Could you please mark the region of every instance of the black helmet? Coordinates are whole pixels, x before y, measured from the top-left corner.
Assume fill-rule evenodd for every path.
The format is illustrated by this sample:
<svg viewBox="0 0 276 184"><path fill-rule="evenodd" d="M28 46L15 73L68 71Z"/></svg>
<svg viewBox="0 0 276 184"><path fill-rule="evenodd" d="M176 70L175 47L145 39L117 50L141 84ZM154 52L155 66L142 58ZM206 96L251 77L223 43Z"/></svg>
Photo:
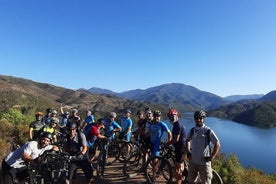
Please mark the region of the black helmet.
<svg viewBox="0 0 276 184"><path fill-rule="evenodd" d="M159 110L155 110L153 113L153 116L156 117L160 117L161 116L161 112Z"/></svg>
<svg viewBox="0 0 276 184"><path fill-rule="evenodd" d="M104 124L104 119L103 118L99 118L97 121L97 124Z"/></svg>
<svg viewBox="0 0 276 184"><path fill-rule="evenodd" d="M51 113L52 111L52 109L51 108L47 108L46 111L47 113Z"/></svg>
<svg viewBox="0 0 276 184"><path fill-rule="evenodd" d="M50 139L51 142L52 140L52 134L49 132L42 132L41 137L40 135L41 139L46 138Z"/></svg>
<svg viewBox="0 0 276 184"><path fill-rule="evenodd" d="M194 113L194 118L203 117L204 117L205 119L206 115L205 111L201 110L197 111Z"/></svg>
<svg viewBox="0 0 276 184"><path fill-rule="evenodd" d="M139 110L137 111L137 115L143 115L145 113L143 111Z"/></svg>
<svg viewBox="0 0 276 184"><path fill-rule="evenodd" d="M77 128L77 124L73 122L71 124L70 122L67 126L67 128L72 129L73 129Z"/></svg>

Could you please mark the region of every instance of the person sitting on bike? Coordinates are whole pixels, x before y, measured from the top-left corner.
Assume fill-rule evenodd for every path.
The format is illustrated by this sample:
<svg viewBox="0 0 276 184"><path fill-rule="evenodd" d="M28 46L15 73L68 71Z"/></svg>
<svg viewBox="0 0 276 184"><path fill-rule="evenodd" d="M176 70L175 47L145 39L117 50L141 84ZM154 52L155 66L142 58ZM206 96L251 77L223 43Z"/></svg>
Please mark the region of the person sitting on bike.
<svg viewBox="0 0 276 184"><path fill-rule="evenodd" d="M65 152L68 152L71 158L71 163L70 161L69 169L68 182L71 183L76 169L80 167L83 171L89 183L90 179L91 181L93 169L91 164L88 160L88 156L87 152L88 150L87 143L85 135L81 132L77 132L77 124L75 123L71 123L67 126L68 128L68 133L66 136L66 143L64 144L64 148Z"/></svg>
<svg viewBox="0 0 276 184"><path fill-rule="evenodd" d="M29 139L31 140L35 139L34 140L38 138L38 135L37 135L39 131L44 125L42 122L43 114L42 112L37 112L35 115L36 120L34 122L30 123L29 128Z"/></svg>
<svg viewBox="0 0 276 184"><path fill-rule="evenodd" d="M87 131L84 131L84 133L86 137L87 141L87 145L89 149L89 158L90 162L92 162L94 158L96 151L97 144L100 139L107 139L107 137L103 135L101 135L101 129L104 129L104 120L105 119L101 118L99 120L98 118L96 125L92 126L91 125L91 129L87 129Z"/></svg>
<svg viewBox="0 0 276 184"><path fill-rule="evenodd" d="M175 109L171 108L167 114L167 116L169 120L173 125L172 132L172 140L166 143L168 144L164 145L167 146L171 144L173 144L175 149L175 173L176 183L178 184L182 184L182 169L184 169L185 149L186 130L185 126L181 123L179 121L178 113Z"/></svg>
<svg viewBox="0 0 276 184"><path fill-rule="evenodd" d="M111 112L108 119L106 121L104 127L105 125L105 136L106 136L111 139L114 140L115 138L116 132L121 132L122 129L120 125L115 121L115 119L117 116L118 115L114 112Z"/></svg>
<svg viewBox="0 0 276 184"><path fill-rule="evenodd" d="M50 145L50 144L52 140L52 134L47 132L43 132L45 133L42 133L39 140L37 142L36 140L25 143L23 146L11 152L3 159L2 164L2 172L3 180L5 184L11 184L23 182L24 179L29 175L27 166L23 163L28 162L36 162L37 158L45 152L45 151L50 150L58 151L60 149L56 146Z"/></svg>
<svg viewBox="0 0 276 184"><path fill-rule="evenodd" d="M219 140L213 130L205 125L205 120L206 114L203 110L199 110L194 113L194 117L195 125L189 132L187 136L186 143L186 148L188 152L189 163L188 182L190 184L194 183L194 182L197 177L199 172L201 182L207 184L211 184L212 174L211 160L215 158L218 153L220 148L220 144ZM210 142L214 145L213 151L211 151ZM190 147L190 141L192 141L192 150Z"/></svg>

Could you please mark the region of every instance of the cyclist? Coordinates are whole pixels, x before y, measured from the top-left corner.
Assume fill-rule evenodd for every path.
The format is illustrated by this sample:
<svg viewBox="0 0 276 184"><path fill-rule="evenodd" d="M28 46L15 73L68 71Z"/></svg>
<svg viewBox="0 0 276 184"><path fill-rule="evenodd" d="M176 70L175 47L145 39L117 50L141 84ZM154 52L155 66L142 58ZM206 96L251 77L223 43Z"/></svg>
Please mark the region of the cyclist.
<svg viewBox="0 0 276 184"><path fill-rule="evenodd" d="M139 110L138 112L137 110L138 121L137 123L138 127L136 131L134 132L133 133L136 139L136 141L137 139L140 143L144 141L145 137L145 128L147 120L144 117L144 112Z"/></svg>
<svg viewBox="0 0 276 184"><path fill-rule="evenodd" d="M160 150L161 140L164 132L168 133L167 134L167 142L171 141L172 137L171 131L170 131L168 127L165 123L161 121L161 113L159 110L155 110L153 113L153 117L154 117L152 124L150 125L151 143L151 156L160 156ZM153 162L153 172L156 173L157 171L157 164L158 160L156 158ZM152 179L155 180L155 178Z"/></svg>
<svg viewBox="0 0 276 184"><path fill-rule="evenodd" d="M30 123L29 128L29 138L30 140L35 139L39 138L38 137L38 135L37 135L39 131L44 125L42 122L43 114L42 112L37 112L35 115L36 120L34 122Z"/></svg>
<svg viewBox="0 0 276 184"><path fill-rule="evenodd" d="M211 163L212 159L214 159L218 153L220 148L220 144L219 140L214 131L205 125L206 114L203 110L199 110L194 113L195 126L189 131L186 142L186 148L188 152L189 163L188 182L189 184L193 184L199 172L200 179L201 179L202 183L211 184L212 174L212 170ZM211 151L210 142L214 145L213 151ZM190 147L190 143L192 140L192 150Z"/></svg>
<svg viewBox="0 0 276 184"><path fill-rule="evenodd" d="M57 137L55 132L56 130L57 124L59 123L59 119L55 117L52 117L49 125L45 125L39 130L40 134L42 132L48 132L52 134L53 136L53 142L56 143L57 141Z"/></svg>
<svg viewBox="0 0 276 184"><path fill-rule="evenodd" d="M176 183L178 184L182 184L182 168L184 169L185 149L185 145L186 131L185 126L181 123L179 121L178 113L175 109L171 108L167 114L167 116L172 124L173 124L172 133L172 140L167 143L166 146L172 144L174 145L175 151L175 173Z"/></svg>
<svg viewBox="0 0 276 184"><path fill-rule="evenodd" d="M2 164L2 170L3 180L5 184L11 184L23 182L24 178L28 177L28 170L24 162L35 162L38 160L39 156L43 154L46 150L52 150L57 151L59 150L57 146L50 145L50 144L52 140L52 136L49 132L44 132L40 137L39 141L31 141L26 143L21 147L11 152L3 159Z"/></svg>
<svg viewBox="0 0 276 184"><path fill-rule="evenodd" d="M46 110L46 114L45 115L42 119L42 123L46 125L50 124L51 120L51 116L52 110L51 108L47 108Z"/></svg>
<svg viewBox="0 0 276 184"><path fill-rule="evenodd" d="M67 183L72 183L72 181L75 171L77 168L81 168L83 171L89 183L90 179L91 181L93 169L91 164L88 160L87 150L88 151L87 143L85 135L81 132L77 132L77 124L75 123L70 123L68 126L68 133L66 136L66 142L64 148L64 150L70 154L71 160L69 168L69 173Z"/></svg>
<svg viewBox="0 0 276 184"><path fill-rule="evenodd" d="M149 156L147 153L151 148L151 140L150 127L152 123L154 118L153 117L153 113L152 111L149 107L145 109L146 118L145 133L144 144L145 142L145 151L144 149L145 156L144 154L145 158L145 163L148 159L148 155Z"/></svg>
<svg viewBox="0 0 276 184"><path fill-rule="evenodd" d="M71 115L69 116L67 125L74 123L77 124L77 128L78 132L80 130L81 122L81 118L77 115L78 111L78 110L74 108L72 109L71 110Z"/></svg>
<svg viewBox="0 0 276 184"><path fill-rule="evenodd" d="M104 129L104 120L105 119L102 118L98 119L96 125L90 127L92 128L84 132L84 133L86 137L87 141L87 145L89 149L89 158L90 162L92 162L94 158L98 141L100 139L107 139L107 137L102 135L100 131L103 129Z"/></svg>
<svg viewBox="0 0 276 184"><path fill-rule="evenodd" d="M84 130L92 125L96 125L95 124L94 116L93 116L91 111L89 109L87 112L86 110L86 115L85 120L81 128L82 131L86 131Z"/></svg>
<svg viewBox="0 0 276 184"><path fill-rule="evenodd" d="M118 115L114 112L111 112L108 119L106 121L104 127L105 125L105 134L108 138L113 139L115 139L115 136L116 132L120 132L122 129L120 125L115 121L115 119L117 116Z"/></svg>
<svg viewBox="0 0 276 184"><path fill-rule="evenodd" d="M68 120L70 114L69 111L64 111L66 112L62 112L61 119L61 123L60 121L59 128L61 129L59 129L62 134L65 134L66 132L66 128Z"/></svg>

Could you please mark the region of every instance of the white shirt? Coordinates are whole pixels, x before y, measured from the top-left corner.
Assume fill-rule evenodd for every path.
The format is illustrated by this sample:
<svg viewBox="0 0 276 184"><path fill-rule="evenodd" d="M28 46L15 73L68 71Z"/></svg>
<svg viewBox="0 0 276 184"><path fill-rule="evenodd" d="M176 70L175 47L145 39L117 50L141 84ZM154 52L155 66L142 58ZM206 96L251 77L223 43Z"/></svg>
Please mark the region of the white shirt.
<svg viewBox="0 0 276 184"><path fill-rule="evenodd" d="M6 156L5 160L7 164L11 167L16 168L20 168L24 166L24 164L22 163L26 162L22 159L23 153L27 153L29 155L34 159L41 155L47 150L50 150L54 147L51 145L49 145L43 148L39 148L38 143L37 141L33 141L25 143L22 147L21 147L13 151Z"/></svg>

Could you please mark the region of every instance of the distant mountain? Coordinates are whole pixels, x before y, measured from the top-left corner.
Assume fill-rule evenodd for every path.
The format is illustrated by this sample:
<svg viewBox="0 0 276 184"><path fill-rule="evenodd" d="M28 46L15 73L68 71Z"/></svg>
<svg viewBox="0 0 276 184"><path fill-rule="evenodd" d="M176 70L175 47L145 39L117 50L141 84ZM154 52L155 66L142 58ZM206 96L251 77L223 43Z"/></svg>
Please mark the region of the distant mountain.
<svg viewBox="0 0 276 184"><path fill-rule="evenodd" d="M148 103L140 102L128 99L121 98L116 96L104 95L92 94L86 90L80 90L82 89L76 91L69 89L58 87L50 84L34 82L26 79L0 75L0 111L2 111L14 107L20 108L29 111L33 111L33 113L38 110L41 111L45 111L46 108L50 107L55 108L59 111L60 104L71 106L79 109L79 114L84 115L86 110L91 110L96 113L96 117L102 116L111 111L117 112L118 114L123 113L124 109L129 108L135 113L136 111L150 107L154 109L159 109L165 113L168 109L159 105Z"/></svg>
<svg viewBox="0 0 276 184"><path fill-rule="evenodd" d="M192 86L187 85L178 83L171 83L149 88L144 90L139 89L127 91L120 93L115 93L109 90L100 89L95 90L93 87L88 90L93 93L99 93L104 94L104 92L109 94L116 95L121 97L145 102L149 102L162 105L166 107L173 107L183 112L188 111L193 111L197 109L205 109L218 107L220 105L227 103L228 101L214 94L208 92L202 91Z"/></svg>
<svg viewBox="0 0 276 184"><path fill-rule="evenodd" d="M107 94L112 95L119 96L118 93L112 91L107 89L97 88L98 87L93 87L87 90L95 94L100 94L101 96L101 94L105 95L109 95Z"/></svg>
<svg viewBox="0 0 276 184"><path fill-rule="evenodd" d="M264 96L263 94L253 94L251 95L233 95L225 97L224 98L224 99L232 102L236 102L240 100L247 100L254 99L258 99Z"/></svg>
<svg viewBox="0 0 276 184"><path fill-rule="evenodd" d="M272 91L267 94L261 98L260 97L260 101L276 101L276 90Z"/></svg>

